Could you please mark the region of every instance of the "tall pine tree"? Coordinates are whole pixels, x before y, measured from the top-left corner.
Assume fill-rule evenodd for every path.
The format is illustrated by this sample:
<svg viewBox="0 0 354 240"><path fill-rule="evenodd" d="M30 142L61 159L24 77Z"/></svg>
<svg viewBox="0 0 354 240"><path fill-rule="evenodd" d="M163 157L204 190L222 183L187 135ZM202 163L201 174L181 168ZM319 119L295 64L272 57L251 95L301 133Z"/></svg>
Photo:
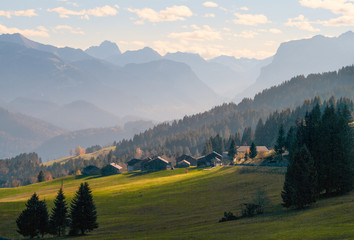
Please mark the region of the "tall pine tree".
<svg viewBox="0 0 354 240"><path fill-rule="evenodd" d="M51 233L55 235L60 236L65 235L65 230L69 223L68 214L68 210L65 199L64 193L62 188L60 188L58 192L57 196L54 202L54 206L51 213L49 224Z"/></svg>
<svg viewBox="0 0 354 240"><path fill-rule="evenodd" d="M317 174L313 159L310 153L305 145L299 149L296 149L287 170L284 183L283 190L281 195L283 200L283 206L288 208L293 206L299 209L303 208L312 204L318 199L318 195L316 190L317 184Z"/></svg>
<svg viewBox="0 0 354 240"><path fill-rule="evenodd" d="M31 197L26 204L26 209L22 211L20 215L16 221L18 229L17 232L26 237L34 238L40 234L44 237L44 234L48 232L48 214L46 205L45 201L39 201L38 195L35 192Z"/></svg>
<svg viewBox="0 0 354 240"><path fill-rule="evenodd" d="M249 155L251 159L252 157L252 159L256 157L258 153L257 150L256 146L254 142L252 142L250 148L250 150Z"/></svg>
<svg viewBox="0 0 354 240"><path fill-rule="evenodd" d="M70 235L75 235L79 234L84 235L86 232L91 231L98 227L97 218L97 213L96 209L91 192L91 191L87 182L81 183L79 189L71 203L70 210Z"/></svg>

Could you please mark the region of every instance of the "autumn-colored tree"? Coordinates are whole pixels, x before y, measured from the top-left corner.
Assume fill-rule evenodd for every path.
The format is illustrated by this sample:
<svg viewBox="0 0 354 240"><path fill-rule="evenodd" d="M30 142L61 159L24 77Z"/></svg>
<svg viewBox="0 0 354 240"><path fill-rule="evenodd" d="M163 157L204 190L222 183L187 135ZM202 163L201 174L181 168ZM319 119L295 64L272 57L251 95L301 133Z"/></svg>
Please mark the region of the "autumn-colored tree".
<svg viewBox="0 0 354 240"><path fill-rule="evenodd" d="M83 148L80 147L82 146L78 146L75 150L76 155L79 156L86 153L85 149Z"/></svg>

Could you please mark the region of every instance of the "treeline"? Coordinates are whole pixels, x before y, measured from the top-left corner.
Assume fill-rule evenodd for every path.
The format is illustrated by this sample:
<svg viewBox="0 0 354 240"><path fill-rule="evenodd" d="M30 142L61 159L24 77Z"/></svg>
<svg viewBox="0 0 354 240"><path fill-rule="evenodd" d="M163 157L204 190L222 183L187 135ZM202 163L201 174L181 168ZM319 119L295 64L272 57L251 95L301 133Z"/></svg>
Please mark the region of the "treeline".
<svg viewBox="0 0 354 240"><path fill-rule="evenodd" d="M90 165L94 165L100 167L102 167L112 162L118 162L112 151L107 155L103 155L87 160L80 158L75 159L71 159L64 163L54 163L53 165L49 166L42 165L41 160L36 153L29 153L21 154L13 158L9 159L0 160L0 187L16 187L30 184L38 182L38 174L42 171L44 174L44 180L49 180L69 175L73 175L80 171L84 168Z"/></svg>
<svg viewBox="0 0 354 240"><path fill-rule="evenodd" d="M215 147L218 152L229 150L232 140L234 140L236 145L251 145L252 141L257 145L263 145L273 149L278 133L279 127L284 125L284 131L287 132L317 104L322 111L328 105L339 107L347 105L349 112L353 112L354 104L352 100L346 98L342 98L337 101L333 97L323 103L319 97L310 100L306 100L303 104L295 109L288 109L280 111L275 111L267 116L264 111L247 111L242 113L235 109L233 104L226 104L215 108L205 113L192 116L170 123L164 123L142 133L134 136L131 140L124 140L117 143L115 152L111 152L107 155L103 155L89 160L85 160L80 158L74 160L72 159L63 164L55 163L50 166L43 166L37 154L22 154L12 159L0 160L0 187L13 187L30 184L36 182L38 173L42 170L45 174L46 180L74 174L78 171L90 165L94 165L101 168L109 163L114 162L123 165L129 160L135 157L141 158L157 155L162 155L173 158L185 154L190 154L196 156L203 154L206 141L212 141Z"/></svg>
<svg viewBox="0 0 354 240"><path fill-rule="evenodd" d="M232 138L236 143L236 145L251 145L252 141L257 145L263 145L272 148L275 144L279 128L282 124L287 132L291 127L317 104L323 109L327 105L332 104L340 106L347 105L349 110L352 112L354 108L353 100L342 98L337 101L332 97L323 103L318 96L313 99L307 100L300 106L295 109L288 109L271 113L268 117L264 116L264 112L248 111L243 115L238 111L232 108L232 104L226 104L203 114L210 114L216 121L205 124L200 120L201 116L196 115L194 121L189 117L171 124L162 124L133 137L133 139L120 141L117 145L115 156L119 159L124 162L134 157L137 149L142 150L143 157L147 157L151 155L156 155L177 156L183 154L191 154L197 156L203 153L205 143L215 136L222 138L221 151L228 150ZM191 128L186 128L184 132L182 130L185 122L200 122L201 125L195 129ZM216 117L228 112L221 120ZM182 132L176 131L177 128ZM220 111L220 115L216 114ZM226 110L222 111L223 107Z"/></svg>
<svg viewBox="0 0 354 240"><path fill-rule="evenodd" d="M351 125L353 119L347 105L335 104L331 103L323 108L322 111L318 103L310 112L306 114L305 118L298 121L296 127L292 133L287 135L294 135L290 150L290 163L288 167L282 192L283 204L286 207L290 207L303 208L317 201L320 195L330 196L348 192L353 189L354 164L353 151L353 131Z"/></svg>

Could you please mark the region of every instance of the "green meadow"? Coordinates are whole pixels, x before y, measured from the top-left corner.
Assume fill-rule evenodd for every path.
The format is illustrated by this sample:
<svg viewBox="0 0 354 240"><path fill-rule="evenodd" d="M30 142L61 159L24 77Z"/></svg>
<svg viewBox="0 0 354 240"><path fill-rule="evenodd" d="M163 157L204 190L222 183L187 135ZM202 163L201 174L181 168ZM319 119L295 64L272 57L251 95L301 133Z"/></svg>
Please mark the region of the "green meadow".
<svg viewBox="0 0 354 240"><path fill-rule="evenodd" d="M0 237L15 239L21 238L16 231L16 218L25 207L25 203L35 191L40 198L46 200L50 211L53 205L53 201L63 179L65 194L69 203L81 182L87 181L92 190L98 213L99 228L83 236L77 237L73 239L354 239L354 192L338 197L322 199L311 208L303 210L287 210L282 207L280 195L286 169L265 167L220 167L209 170L191 168L187 174L184 169L169 170L145 174L136 172L106 177L92 177L72 176L22 187L6 189L0 189ZM252 203L252 197L260 189L264 190L269 200L263 215L222 223L217 223L225 211L230 211L240 216L242 203ZM46 238L53 238L49 234Z"/></svg>

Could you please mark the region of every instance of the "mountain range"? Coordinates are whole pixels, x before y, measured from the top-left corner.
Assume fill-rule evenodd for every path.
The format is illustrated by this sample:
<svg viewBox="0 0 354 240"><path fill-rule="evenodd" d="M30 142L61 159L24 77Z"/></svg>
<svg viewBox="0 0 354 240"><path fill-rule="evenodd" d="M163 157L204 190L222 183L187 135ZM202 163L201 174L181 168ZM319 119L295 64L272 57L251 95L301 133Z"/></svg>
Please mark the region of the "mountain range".
<svg viewBox="0 0 354 240"><path fill-rule="evenodd" d="M39 151L45 159L67 155L69 150L81 145L86 147L96 144L109 144L113 141L131 137L135 134L152 127L154 122L176 119L199 112L205 111L232 98L238 103L245 97L255 97L253 101L245 98L237 108L245 110L272 110L298 104L306 98L316 95L328 98L330 95L352 97L353 88L350 78L338 77L340 82L331 80L336 73L328 73L325 81L316 81L316 74L304 75L335 70L354 63L354 33L348 32L336 37L316 36L312 38L282 43L274 56L263 60L236 58L228 56L221 56L207 60L196 54L177 52L162 56L149 47L134 51L121 52L115 43L107 41L84 50L66 47L60 48L32 41L19 34L0 34L0 104L2 117L1 139L2 157L7 157L25 151ZM149 120L132 123L126 122L144 119ZM352 70L345 68L341 73Z"/></svg>
<svg viewBox="0 0 354 240"><path fill-rule="evenodd" d="M246 91L239 95L234 99L236 102L245 97L253 97L256 93L272 86L277 85L297 75L307 75L311 73L318 73L330 71L334 71L342 67L354 64L354 33L350 31L336 37L327 37L320 35L318 35L308 39L295 40L287 42L281 44L276 53L272 59L271 63L263 67L255 83L249 87Z"/></svg>

